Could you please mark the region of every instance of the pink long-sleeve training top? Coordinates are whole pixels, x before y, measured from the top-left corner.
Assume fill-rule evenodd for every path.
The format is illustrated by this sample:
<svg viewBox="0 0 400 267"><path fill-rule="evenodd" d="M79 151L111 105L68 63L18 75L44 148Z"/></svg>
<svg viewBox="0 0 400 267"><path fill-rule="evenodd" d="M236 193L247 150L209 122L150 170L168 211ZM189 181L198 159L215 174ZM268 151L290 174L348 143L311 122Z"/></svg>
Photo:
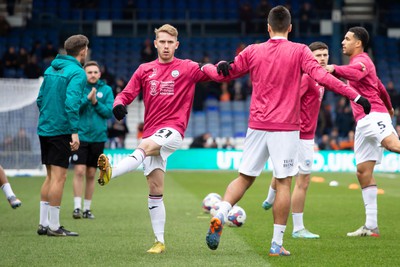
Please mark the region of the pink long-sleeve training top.
<svg viewBox="0 0 400 267"><path fill-rule="evenodd" d="M243 76L249 72L253 87L248 126L253 129L271 131L291 131L300 129L300 87L301 77L303 73L309 74L313 79L326 88L343 95L353 100L359 95L356 91L330 74L318 64L309 48L303 44L292 42L282 38L276 39L272 38L265 42L258 44L249 45L239 54L235 58L231 66L230 73L226 78L216 72L216 66L209 64L203 66L203 71L212 79L219 82L226 81Z"/></svg>
<svg viewBox="0 0 400 267"><path fill-rule="evenodd" d="M340 66L334 65L335 70L334 74L347 80L349 85L355 89L360 94L369 100L371 104L371 112L376 112L387 113L392 107L390 97L385 87L377 76L375 67L368 54L364 52L355 56L350 59L349 65ZM351 103L353 114L356 121L362 119L365 115L361 106Z"/></svg>
<svg viewBox="0 0 400 267"><path fill-rule="evenodd" d="M301 101L300 128L300 139L305 139L309 140L314 139L317 126L319 112L324 93L324 87L320 85L308 75L305 74L302 76L300 93L301 97Z"/></svg>
<svg viewBox="0 0 400 267"><path fill-rule="evenodd" d="M114 102L114 107L119 104L127 106L142 92L145 109L144 116L144 123L143 138L149 137L157 130L163 127L170 127L178 131L184 137L192 107L195 88L195 83L210 80L199 68L198 63L188 60L184 60L175 58L169 63L161 63L157 60L147 63L142 64L134 73L127 85L122 92L118 94Z"/></svg>

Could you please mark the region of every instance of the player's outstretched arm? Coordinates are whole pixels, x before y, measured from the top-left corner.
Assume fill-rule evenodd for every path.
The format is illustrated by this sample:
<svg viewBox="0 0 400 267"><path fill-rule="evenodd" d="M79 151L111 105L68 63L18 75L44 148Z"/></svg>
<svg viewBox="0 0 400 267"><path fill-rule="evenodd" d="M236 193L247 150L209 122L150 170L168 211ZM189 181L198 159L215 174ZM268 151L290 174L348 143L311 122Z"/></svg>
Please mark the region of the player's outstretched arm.
<svg viewBox="0 0 400 267"><path fill-rule="evenodd" d="M363 78L368 74L368 71L364 63L360 62L357 62L350 65L341 65L343 66L335 65L331 65L326 66L326 68L330 68L328 66L332 67L332 72L328 70L329 72L334 74L335 76L343 78L347 80L356 81L358 81Z"/></svg>

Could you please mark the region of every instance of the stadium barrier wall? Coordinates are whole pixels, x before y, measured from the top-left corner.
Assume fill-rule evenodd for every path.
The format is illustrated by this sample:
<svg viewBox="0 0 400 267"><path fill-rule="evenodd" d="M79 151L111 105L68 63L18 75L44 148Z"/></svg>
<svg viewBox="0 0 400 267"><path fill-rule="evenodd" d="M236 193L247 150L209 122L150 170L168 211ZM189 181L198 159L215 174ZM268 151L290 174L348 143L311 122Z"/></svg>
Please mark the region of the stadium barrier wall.
<svg viewBox="0 0 400 267"><path fill-rule="evenodd" d="M168 159L167 170L236 170L238 169L242 154L241 150L202 149L201 149L190 149L186 150L176 150ZM320 151L314 153L313 172L356 172L356 167L353 151ZM400 155L389 152L385 152L382 160L382 164L376 166L375 170L379 172L400 172ZM132 150L123 149L111 150L106 149L105 153L109 158L112 165L117 163L123 158L131 154ZM272 164L269 159L265 167L265 171L272 171Z"/></svg>

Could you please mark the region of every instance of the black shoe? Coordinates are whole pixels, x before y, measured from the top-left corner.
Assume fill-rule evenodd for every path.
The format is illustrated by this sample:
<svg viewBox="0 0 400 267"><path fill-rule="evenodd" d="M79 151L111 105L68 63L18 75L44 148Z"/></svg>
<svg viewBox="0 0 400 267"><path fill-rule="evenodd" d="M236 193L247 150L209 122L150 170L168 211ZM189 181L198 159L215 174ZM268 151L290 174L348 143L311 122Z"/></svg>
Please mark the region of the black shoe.
<svg viewBox="0 0 400 267"><path fill-rule="evenodd" d="M79 234L75 232L72 232L67 230L62 226L60 226L58 230L54 231L49 228L48 227L47 234L49 236L61 237L66 236L79 236Z"/></svg>
<svg viewBox="0 0 400 267"><path fill-rule="evenodd" d="M82 218L81 210L78 208L74 210L73 213L73 217L74 219L78 219Z"/></svg>
<svg viewBox="0 0 400 267"><path fill-rule="evenodd" d="M44 227L43 225L39 224L37 232L38 235L47 235L48 227L49 226Z"/></svg>
<svg viewBox="0 0 400 267"><path fill-rule="evenodd" d="M83 218L92 219L96 218L95 217L91 212L90 210L87 210L83 212Z"/></svg>

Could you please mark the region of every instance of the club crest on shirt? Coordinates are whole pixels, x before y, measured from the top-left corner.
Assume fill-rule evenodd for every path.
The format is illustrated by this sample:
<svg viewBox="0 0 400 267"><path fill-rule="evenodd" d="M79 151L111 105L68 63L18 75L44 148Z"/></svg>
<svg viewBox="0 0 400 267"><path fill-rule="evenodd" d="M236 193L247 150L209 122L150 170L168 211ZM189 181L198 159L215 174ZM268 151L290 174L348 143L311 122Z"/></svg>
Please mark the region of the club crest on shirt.
<svg viewBox="0 0 400 267"><path fill-rule="evenodd" d="M103 97L103 93L101 92L97 92L96 97L98 98L102 98Z"/></svg>
<svg viewBox="0 0 400 267"><path fill-rule="evenodd" d="M152 78L155 76L156 76L157 72L157 71L156 67L155 69L154 67L153 70L152 74L147 77Z"/></svg>
<svg viewBox="0 0 400 267"><path fill-rule="evenodd" d="M171 76L174 78L178 77L180 73L179 72L178 70L174 70L171 72Z"/></svg>
<svg viewBox="0 0 400 267"><path fill-rule="evenodd" d="M305 160L305 165L308 167L312 166L311 165L311 160Z"/></svg>
<svg viewBox="0 0 400 267"><path fill-rule="evenodd" d="M151 80L150 83L150 95L154 96L158 94L158 91L157 90L159 82L155 80Z"/></svg>

